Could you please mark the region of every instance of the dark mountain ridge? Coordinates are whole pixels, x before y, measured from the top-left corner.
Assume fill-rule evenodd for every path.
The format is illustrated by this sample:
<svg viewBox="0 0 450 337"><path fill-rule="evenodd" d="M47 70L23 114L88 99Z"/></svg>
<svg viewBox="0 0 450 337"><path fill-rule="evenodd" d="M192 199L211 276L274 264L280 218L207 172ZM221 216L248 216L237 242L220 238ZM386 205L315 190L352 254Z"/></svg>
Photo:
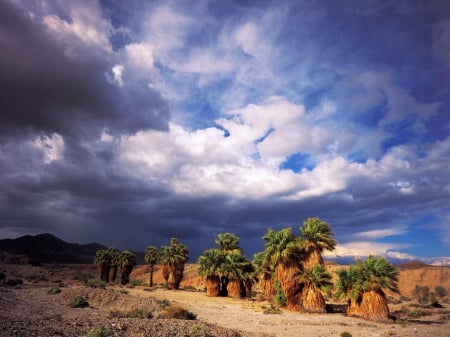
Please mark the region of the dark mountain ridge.
<svg viewBox="0 0 450 337"><path fill-rule="evenodd" d="M0 240L0 262L11 263L30 263L34 264L45 263L63 263L86 264L93 263L96 251L102 249L108 248L98 243L81 244L69 243L64 241L50 234L47 233L34 236L28 235L14 239L4 239Z"/></svg>

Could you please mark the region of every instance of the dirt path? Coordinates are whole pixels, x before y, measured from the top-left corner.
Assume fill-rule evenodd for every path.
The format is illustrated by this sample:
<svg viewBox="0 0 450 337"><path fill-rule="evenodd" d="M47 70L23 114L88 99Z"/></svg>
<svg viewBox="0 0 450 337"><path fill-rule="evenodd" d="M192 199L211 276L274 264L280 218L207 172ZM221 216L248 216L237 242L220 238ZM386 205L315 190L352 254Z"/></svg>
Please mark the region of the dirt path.
<svg viewBox="0 0 450 337"><path fill-rule="evenodd" d="M450 324L409 324L405 325L397 324L384 324L369 322L361 319L346 317L341 314L302 314L284 311L280 314L264 314L263 309L271 306L268 302L259 302L247 300L238 300L227 298L215 298L207 297L204 293L183 291L172 291L161 289L156 289L152 291L146 291L140 288L129 289L130 294L146 297L153 297L160 300L166 299L181 304L196 314L199 320L225 327L255 333L261 336L265 334L280 337L337 337L347 330L352 336L379 337L405 337L409 336L426 337L450 337Z"/></svg>

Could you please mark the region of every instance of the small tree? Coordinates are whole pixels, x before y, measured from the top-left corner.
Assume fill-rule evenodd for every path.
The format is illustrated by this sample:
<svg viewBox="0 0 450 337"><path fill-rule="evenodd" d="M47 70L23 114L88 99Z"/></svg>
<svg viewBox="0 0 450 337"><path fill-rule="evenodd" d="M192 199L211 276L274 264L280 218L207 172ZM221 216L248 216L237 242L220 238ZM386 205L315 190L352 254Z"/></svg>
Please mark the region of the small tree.
<svg viewBox="0 0 450 337"><path fill-rule="evenodd" d="M443 286L438 285L438 286L435 287L435 293L438 298L443 298L443 297L447 296L448 292Z"/></svg>
<svg viewBox="0 0 450 337"><path fill-rule="evenodd" d="M197 262L199 265L199 271L198 271L201 276L206 277L206 288L207 292L206 295L212 297L216 297L220 295L221 291L221 276L220 278L221 267L224 261L224 256L220 250L216 248L212 248L204 251L203 255L199 257Z"/></svg>
<svg viewBox="0 0 450 337"><path fill-rule="evenodd" d="M107 250L98 250L95 257L94 264L96 265L99 272L101 281L108 282L111 265L111 256Z"/></svg>
<svg viewBox="0 0 450 337"><path fill-rule="evenodd" d="M153 282L154 266L159 262L160 258L160 253L158 249L154 246L148 246L145 251L145 255L144 258L145 262L149 264L150 271L149 280L149 286L153 288Z"/></svg>

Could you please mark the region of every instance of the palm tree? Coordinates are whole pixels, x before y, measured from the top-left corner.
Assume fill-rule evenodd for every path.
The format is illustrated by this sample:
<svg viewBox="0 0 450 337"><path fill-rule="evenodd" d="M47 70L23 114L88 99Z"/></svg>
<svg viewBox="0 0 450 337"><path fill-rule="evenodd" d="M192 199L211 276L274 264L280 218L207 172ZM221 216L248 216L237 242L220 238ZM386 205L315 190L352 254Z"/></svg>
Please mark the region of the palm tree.
<svg viewBox="0 0 450 337"><path fill-rule="evenodd" d="M144 261L149 264L150 271L149 282L149 286L153 288L153 279L154 267L159 261L160 257L160 253L158 249L154 246L148 246L145 251Z"/></svg>
<svg viewBox="0 0 450 337"><path fill-rule="evenodd" d="M221 293L221 279L220 272L221 266L224 261L224 256L220 250L215 248L210 248L212 249L205 250L203 254L199 257L197 262L199 265L199 271L198 271L201 276L206 277L206 284L207 296L214 297L218 297Z"/></svg>
<svg viewBox="0 0 450 337"><path fill-rule="evenodd" d="M120 251L113 247L109 247L111 248L108 248L107 252L110 256L110 268L109 273L108 282L113 283L115 280L117 276L118 268L120 263L119 258Z"/></svg>
<svg viewBox="0 0 450 337"><path fill-rule="evenodd" d="M100 279L105 282L108 282L110 269L111 267L111 256L108 252L107 250L98 250L95 257L94 264L96 265L100 275Z"/></svg>
<svg viewBox="0 0 450 337"><path fill-rule="evenodd" d="M189 257L189 252L186 246L180 243L178 239L174 238L171 238L170 245L161 247L161 253L160 260L162 264L163 273L166 283L168 289L179 289L180 284L183 277L184 267Z"/></svg>
<svg viewBox="0 0 450 337"><path fill-rule="evenodd" d="M336 241L334 238L329 224L317 217L305 219L302 227L300 227L300 236L304 241L304 248L307 255L306 259L303 263L305 268L312 268L316 265L324 265L322 255L321 255L324 250L333 250L336 245Z"/></svg>
<svg viewBox="0 0 450 337"><path fill-rule="evenodd" d="M338 271L339 280L337 284L337 296L347 296L349 305L346 315L353 316L359 316L370 320L379 321L390 321L390 315L386 297L384 290L389 290L398 293L398 271L388 262L382 257L375 257L370 255L365 261L357 260L355 265L350 267L348 271L342 270Z"/></svg>
<svg viewBox="0 0 450 337"><path fill-rule="evenodd" d="M276 277L280 284L287 301L286 305L288 309L298 311L302 310L301 299L302 285L296 276L301 272L303 268L300 262L303 259L304 253L301 242L298 237L292 234L292 227L285 227L278 231L270 230L262 237L265 241L265 245L263 261L263 265L270 265L272 269L276 271Z"/></svg>
<svg viewBox="0 0 450 337"><path fill-rule="evenodd" d="M323 265L316 265L311 269L307 269L300 273L299 278L300 282L304 285L302 293L302 301L303 309L308 312L313 313L317 313L326 312L326 304L323 296L321 291L329 291L332 285L331 280L331 276Z"/></svg>
<svg viewBox="0 0 450 337"><path fill-rule="evenodd" d="M128 283L129 281L129 275L130 275L133 268L136 264L136 255L132 252L128 250L123 250L119 255L119 265L121 273L121 284L124 285Z"/></svg>
<svg viewBox="0 0 450 337"><path fill-rule="evenodd" d="M268 260L264 258L264 252L259 252L254 254L254 258L253 263L255 267L255 273L259 278L259 285L266 299L270 300L276 295L276 290L274 284L274 270L272 266L268 262Z"/></svg>
<svg viewBox="0 0 450 337"><path fill-rule="evenodd" d="M247 259L243 254L236 252L229 252L225 257L225 259L220 267L220 271L222 275L228 279L227 288L227 296L234 298L238 298L245 297L246 291L244 282L250 275L250 271L248 268L249 261Z"/></svg>
<svg viewBox="0 0 450 337"><path fill-rule="evenodd" d="M239 245L240 241L240 238L234 234L230 233L220 233L215 241L215 242L219 248L222 252L226 253L234 251L242 252L242 250Z"/></svg>

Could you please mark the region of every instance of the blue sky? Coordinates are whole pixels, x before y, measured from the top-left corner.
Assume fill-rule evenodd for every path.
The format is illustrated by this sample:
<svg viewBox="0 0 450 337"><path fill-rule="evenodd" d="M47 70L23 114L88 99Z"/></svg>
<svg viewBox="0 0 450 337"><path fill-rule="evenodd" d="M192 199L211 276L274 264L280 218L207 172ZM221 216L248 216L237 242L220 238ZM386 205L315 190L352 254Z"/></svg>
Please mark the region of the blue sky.
<svg viewBox="0 0 450 337"><path fill-rule="evenodd" d="M0 1L0 7L0 123L0 238L49 232L71 242L95 242L143 251L147 245L165 245L172 236L189 245L193 258L213 245L217 233L232 232L240 236L242 245L249 256L263 248L262 236L268 228L299 227L307 217L318 216L330 223L339 245L329 256L359 257L370 253L401 259L421 259L428 262L450 262L450 112L450 3L446 1L196 1Z"/></svg>

